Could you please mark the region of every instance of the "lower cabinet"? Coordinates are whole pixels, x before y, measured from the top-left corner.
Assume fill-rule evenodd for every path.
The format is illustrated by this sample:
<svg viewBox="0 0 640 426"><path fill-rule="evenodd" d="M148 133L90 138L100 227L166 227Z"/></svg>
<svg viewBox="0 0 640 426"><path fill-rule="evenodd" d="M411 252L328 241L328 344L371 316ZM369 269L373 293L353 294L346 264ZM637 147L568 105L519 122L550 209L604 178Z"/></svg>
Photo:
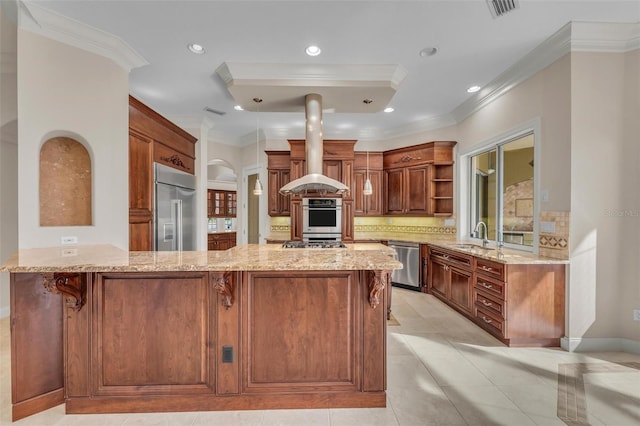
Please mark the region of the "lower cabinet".
<svg viewBox="0 0 640 426"><path fill-rule="evenodd" d="M212 233L208 234L208 250L226 250L236 246L236 232L225 232L223 233Z"/></svg>
<svg viewBox="0 0 640 426"><path fill-rule="evenodd" d="M564 336L565 264L505 264L470 255L463 254L433 246L428 247L428 292L462 313L482 328L509 346L545 346L556 347L560 345L560 339Z"/></svg>
<svg viewBox="0 0 640 426"><path fill-rule="evenodd" d="M429 290L435 296L441 299L459 311L471 315L473 306L472 295L472 273L473 257L442 249L430 247L429 249L428 264L427 268L429 279Z"/></svg>

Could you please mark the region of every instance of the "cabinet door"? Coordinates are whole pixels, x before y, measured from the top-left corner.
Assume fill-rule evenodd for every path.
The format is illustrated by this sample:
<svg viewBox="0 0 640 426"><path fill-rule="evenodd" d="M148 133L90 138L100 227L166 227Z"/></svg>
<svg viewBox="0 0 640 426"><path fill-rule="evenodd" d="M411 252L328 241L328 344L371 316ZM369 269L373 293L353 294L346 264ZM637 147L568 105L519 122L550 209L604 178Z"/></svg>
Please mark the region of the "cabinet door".
<svg viewBox="0 0 640 426"><path fill-rule="evenodd" d="M444 299L448 299L448 291L447 291L449 276L448 266L435 259L431 259L429 262L429 274L430 278L429 285L431 291L434 295Z"/></svg>
<svg viewBox="0 0 640 426"><path fill-rule="evenodd" d="M400 169L385 170L385 192L386 196L385 207L385 214L402 214L404 211L404 169L400 168Z"/></svg>
<svg viewBox="0 0 640 426"><path fill-rule="evenodd" d="M366 216L366 207L365 209L366 199L371 196L365 196L363 193L364 184L366 179L366 171L358 170L354 172L352 188L351 187L354 201L353 208L355 216Z"/></svg>
<svg viewBox="0 0 640 426"><path fill-rule="evenodd" d="M450 301L460 309L469 314L472 312L472 298L473 284L471 271L467 271L454 267L449 267L450 275Z"/></svg>
<svg viewBox="0 0 640 426"><path fill-rule="evenodd" d="M345 241L353 241L354 239L353 202L353 201L348 200L343 202L342 209L342 239Z"/></svg>
<svg viewBox="0 0 640 426"><path fill-rule="evenodd" d="M237 205L237 195L236 191L226 191L225 194L225 217L236 217Z"/></svg>
<svg viewBox="0 0 640 426"><path fill-rule="evenodd" d="M291 217L290 221L291 231L291 240L302 240L302 208L301 199L299 198L291 201Z"/></svg>
<svg viewBox="0 0 640 426"><path fill-rule="evenodd" d="M373 191L371 195L365 197L365 209L366 215L371 216L380 216L383 214L382 207L382 172L378 170L374 171L369 170L369 176L372 186Z"/></svg>
<svg viewBox="0 0 640 426"><path fill-rule="evenodd" d="M411 214L428 214L429 202L428 192L429 182L429 166L420 166L416 167L411 167L407 168L406 179L407 179L406 200L406 208L405 212Z"/></svg>
<svg viewBox="0 0 640 426"><path fill-rule="evenodd" d="M153 155L152 151L153 141L150 139L132 132L129 136L129 251L146 251L153 250Z"/></svg>
<svg viewBox="0 0 640 426"><path fill-rule="evenodd" d="M278 198L279 214L283 216L290 216L290 199L289 195L283 195L279 193L279 189L291 181L289 169L280 170L279 175L280 184L276 191Z"/></svg>

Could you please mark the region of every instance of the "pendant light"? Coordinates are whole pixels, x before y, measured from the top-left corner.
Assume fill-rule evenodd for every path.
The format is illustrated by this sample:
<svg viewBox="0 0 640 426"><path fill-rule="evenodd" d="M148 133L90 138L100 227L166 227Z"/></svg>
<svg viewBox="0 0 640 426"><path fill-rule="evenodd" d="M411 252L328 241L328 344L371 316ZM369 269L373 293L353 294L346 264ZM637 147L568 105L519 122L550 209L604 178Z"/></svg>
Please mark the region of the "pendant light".
<svg viewBox="0 0 640 426"><path fill-rule="evenodd" d="M256 162L257 166L256 167L258 170L255 185L253 190L253 194L258 196L263 193L263 187L260 181L259 174L259 105L262 101L262 99L257 97L252 99L257 105L257 116L256 123L257 121L256 130Z"/></svg>
<svg viewBox="0 0 640 426"><path fill-rule="evenodd" d="M366 158L367 164L367 175L363 190L363 194L367 196L372 194L373 192L372 186L369 175L369 155L368 151L366 152L367 160Z"/></svg>

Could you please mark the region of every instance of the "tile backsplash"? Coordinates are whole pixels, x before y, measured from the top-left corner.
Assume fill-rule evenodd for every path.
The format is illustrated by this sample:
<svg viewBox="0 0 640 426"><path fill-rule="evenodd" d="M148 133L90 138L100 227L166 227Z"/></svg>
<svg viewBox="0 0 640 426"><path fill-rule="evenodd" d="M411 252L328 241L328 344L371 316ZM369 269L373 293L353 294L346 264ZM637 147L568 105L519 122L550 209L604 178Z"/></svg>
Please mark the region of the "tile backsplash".
<svg viewBox="0 0 640 426"><path fill-rule="evenodd" d="M456 235L457 230L455 226L445 226L445 220L453 220L449 218L415 217L356 217L354 228L355 232L385 232L408 233L431 234ZM272 233L286 232L290 231L290 217L272 217L270 229Z"/></svg>
<svg viewBox="0 0 640 426"><path fill-rule="evenodd" d="M552 224L555 229L551 232L543 232L542 225L539 234L539 255L560 259L569 259L569 234L570 212L566 212L540 211L539 223L546 222Z"/></svg>

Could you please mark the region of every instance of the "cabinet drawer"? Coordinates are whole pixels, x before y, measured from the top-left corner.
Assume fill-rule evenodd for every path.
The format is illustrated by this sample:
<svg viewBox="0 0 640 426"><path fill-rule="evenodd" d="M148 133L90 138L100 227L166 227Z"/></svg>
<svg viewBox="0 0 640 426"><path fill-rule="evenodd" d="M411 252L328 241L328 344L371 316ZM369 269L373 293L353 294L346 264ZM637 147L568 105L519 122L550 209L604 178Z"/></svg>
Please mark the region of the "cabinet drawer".
<svg viewBox="0 0 640 426"><path fill-rule="evenodd" d="M496 331L502 336L504 336L504 327L505 323L502 317L490 312L490 311L480 307L476 307L476 318L481 325L491 330Z"/></svg>
<svg viewBox="0 0 640 426"><path fill-rule="evenodd" d="M471 269L472 265L473 257L462 254L451 252L445 250L441 250L436 248L430 248L430 254L431 256L445 261L450 264L465 267L465 269Z"/></svg>
<svg viewBox="0 0 640 426"><path fill-rule="evenodd" d="M474 288L498 298L498 300L505 300L505 283L476 274L474 280Z"/></svg>
<svg viewBox="0 0 640 426"><path fill-rule="evenodd" d="M503 318L505 314L505 304L504 300L499 299L475 288L474 290L475 294L474 295L475 305L481 309L490 311Z"/></svg>
<svg viewBox="0 0 640 426"><path fill-rule="evenodd" d="M491 261L479 258L476 258L476 272L489 276L497 278L502 280L504 278L505 266L504 264Z"/></svg>

